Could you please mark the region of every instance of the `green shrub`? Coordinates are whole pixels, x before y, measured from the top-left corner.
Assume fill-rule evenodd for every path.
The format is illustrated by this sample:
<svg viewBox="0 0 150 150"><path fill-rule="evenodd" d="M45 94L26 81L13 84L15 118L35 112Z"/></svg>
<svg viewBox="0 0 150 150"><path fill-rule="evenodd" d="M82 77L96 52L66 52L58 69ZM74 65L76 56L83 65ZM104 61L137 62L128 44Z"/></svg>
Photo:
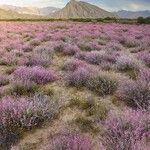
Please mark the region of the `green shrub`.
<svg viewBox="0 0 150 150"><path fill-rule="evenodd" d="M124 101L127 105L134 108L147 109L149 108L150 102L150 89L148 85L143 82L133 81L128 81L121 83L121 84L118 89L116 93L117 98L120 100Z"/></svg>
<svg viewBox="0 0 150 150"><path fill-rule="evenodd" d="M141 17L138 17L137 22L137 23L142 24L150 24L150 17L145 18Z"/></svg>

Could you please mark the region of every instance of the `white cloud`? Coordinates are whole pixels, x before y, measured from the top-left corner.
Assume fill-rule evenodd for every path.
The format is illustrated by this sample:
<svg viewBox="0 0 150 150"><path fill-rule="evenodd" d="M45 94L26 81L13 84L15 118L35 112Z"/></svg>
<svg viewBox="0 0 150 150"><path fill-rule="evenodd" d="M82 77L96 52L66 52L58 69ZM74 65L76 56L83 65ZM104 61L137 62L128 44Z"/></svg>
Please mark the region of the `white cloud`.
<svg viewBox="0 0 150 150"><path fill-rule="evenodd" d="M138 10L142 7L141 6L140 4L131 3L129 6L130 9L134 10Z"/></svg>

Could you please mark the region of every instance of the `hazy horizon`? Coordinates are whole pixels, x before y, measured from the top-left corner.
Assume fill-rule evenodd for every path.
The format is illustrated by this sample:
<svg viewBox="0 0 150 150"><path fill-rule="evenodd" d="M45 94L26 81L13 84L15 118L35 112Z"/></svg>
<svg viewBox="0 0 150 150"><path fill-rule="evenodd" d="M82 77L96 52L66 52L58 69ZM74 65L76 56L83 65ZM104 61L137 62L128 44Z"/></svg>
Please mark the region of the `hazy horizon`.
<svg viewBox="0 0 150 150"><path fill-rule="evenodd" d="M150 10L150 4L149 0L132 0L134 1L126 0L100 0L80 0L83 1L88 2L92 4L96 5L102 8L110 11L125 10L135 11L146 10ZM18 0L1 0L0 3L1 5L6 4L4 5L9 5L25 7L54 7L61 8L65 6L69 0L36 0L26 0L22 1Z"/></svg>

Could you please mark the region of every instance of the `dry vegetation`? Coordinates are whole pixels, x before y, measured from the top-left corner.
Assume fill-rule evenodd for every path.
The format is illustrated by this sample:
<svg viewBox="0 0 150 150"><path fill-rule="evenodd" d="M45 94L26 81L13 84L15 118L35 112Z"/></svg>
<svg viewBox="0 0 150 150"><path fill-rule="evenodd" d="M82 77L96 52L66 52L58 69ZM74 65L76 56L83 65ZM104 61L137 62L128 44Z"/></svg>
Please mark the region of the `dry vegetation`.
<svg viewBox="0 0 150 150"><path fill-rule="evenodd" d="M1 22L0 25L0 118L0 150L96 150L148 150L150 145L150 134L149 130L150 122L150 41L150 25L127 25L111 23L107 24L89 23L61 22Z"/></svg>

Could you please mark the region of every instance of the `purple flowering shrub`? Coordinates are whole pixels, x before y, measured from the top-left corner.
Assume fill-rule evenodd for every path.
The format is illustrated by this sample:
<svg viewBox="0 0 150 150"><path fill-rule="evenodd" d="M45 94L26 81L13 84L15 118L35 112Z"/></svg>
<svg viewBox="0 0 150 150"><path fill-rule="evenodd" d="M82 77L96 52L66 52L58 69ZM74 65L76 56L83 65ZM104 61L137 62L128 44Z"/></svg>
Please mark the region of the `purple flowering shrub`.
<svg viewBox="0 0 150 150"><path fill-rule="evenodd" d="M123 46L116 41L112 42L111 42L107 44L104 48L105 50L110 51L122 51L124 49Z"/></svg>
<svg viewBox="0 0 150 150"><path fill-rule="evenodd" d="M0 147L7 150L8 149L9 149L12 144L14 144L21 135L23 131L27 129L29 130L36 126L40 125L43 121L53 119L58 112L59 108L59 104L55 101L50 101L48 97L44 95L40 94L38 94L33 97L34 98L19 98L15 100L9 97L7 97L3 98L0 102L0 115L1 113L0 120L1 124L0 125Z"/></svg>
<svg viewBox="0 0 150 150"><path fill-rule="evenodd" d="M75 58L81 60L85 60L86 52L78 52L75 56Z"/></svg>
<svg viewBox="0 0 150 150"><path fill-rule="evenodd" d="M28 59L29 56L23 56L19 58L17 62L17 65L20 66L27 66L29 61L29 57Z"/></svg>
<svg viewBox="0 0 150 150"><path fill-rule="evenodd" d="M71 60L66 63L65 64L62 69L66 71L74 71L80 67L86 67L87 65L85 62L77 59L73 59Z"/></svg>
<svg viewBox="0 0 150 150"><path fill-rule="evenodd" d="M109 53L108 51L92 51L90 52L84 53L80 53L76 55L76 58L83 60L84 60L89 63L92 64L97 65L104 66L104 64L108 64L109 63L113 65L113 63L114 65L118 56L118 54L116 53L111 53L113 52Z"/></svg>
<svg viewBox="0 0 150 150"><path fill-rule="evenodd" d="M62 32L56 32L58 33L54 33L51 38L53 41L61 41L66 42L67 40L67 39L64 34L60 33Z"/></svg>
<svg viewBox="0 0 150 150"><path fill-rule="evenodd" d="M118 88L117 92L116 93L117 98L123 101L129 106L133 107L134 108L141 108L148 109L150 105L150 89L149 85L145 84L145 82L137 81L128 81L121 83L121 84Z"/></svg>
<svg viewBox="0 0 150 150"><path fill-rule="evenodd" d="M37 66L48 67L51 63L51 57L50 59L49 55L43 54L45 55L33 54L30 56L24 57L20 58L20 59L17 63L18 65L33 66Z"/></svg>
<svg viewBox="0 0 150 150"><path fill-rule="evenodd" d="M50 139L46 145L41 148L43 150L51 150L49 149L54 150L92 150L92 144L90 139L86 136L85 136L78 134L58 134L56 135L55 135Z"/></svg>
<svg viewBox="0 0 150 150"><path fill-rule="evenodd" d="M65 46L64 42L61 41L54 44L54 50L57 52L63 52Z"/></svg>
<svg viewBox="0 0 150 150"><path fill-rule="evenodd" d="M78 87L78 88L81 87L85 86L86 83L92 74L91 69L82 67L80 67L73 72L68 73L67 78L66 76L66 81L68 85Z"/></svg>
<svg viewBox="0 0 150 150"><path fill-rule="evenodd" d="M0 149L5 150L10 149L10 145L16 142L19 137L19 141L26 131L34 128L34 127L42 125L43 121L50 122L46 119L54 118L59 106L55 107L53 100L58 98L61 102L65 109L60 110L65 112L60 114L60 119L56 120L59 125L56 131L53 123L51 127L54 132L55 138L51 137L46 145L42 147L49 150L53 149L84 150L105 149L112 150L143 150L148 149L146 143L147 133L144 125L148 122L146 114L149 110L150 106L150 73L149 69L150 65L149 53L150 41L150 29L149 25L143 25L110 23L104 24L94 23L72 22L40 22L36 23L30 22L25 23L15 22L0 22L0 91ZM80 134L69 134L66 131L62 134L55 135L66 127L70 130L87 132L93 139L94 147L91 147L91 142L85 138ZM104 122L104 134L102 139L105 139L102 145L105 148L98 148L96 144L100 142L97 126L100 121L101 123L100 133ZM108 109L117 109L119 114L115 117L114 115L107 116ZM42 96L35 96L33 99L34 93L41 91L51 97L47 99ZM125 111L121 114L119 111L123 110L124 103L135 109ZM60 76L60 80L50 85L50 83L58 79L57 74L51 70L51 66ZM39 145L41 140L37 139L38 143L32 143L33 148ZM106 108L100 102L105 100ZM48 136L44 134L43 140ZM33 149L27 146L25 149ZM110 125L105 123L111 121ZM22 141L20 149L22 149ZM20 146L20 143L15 146ZM76 106L74 110L73 106Z"/></svg>
<svg viewBox="0 0 150 150"><path fill-rule="evenodd" d="M55 42L53 45L53 47L54 51L58 52L65 56L68 55L68 56L72 56L78 53L79 51L80 53L80 49L76 44L72 43L65 43L61 41L59 42Z"/></svg>
<svg viewBox="0 0 150 150"><path fill-rule="evenodd" d="M63 51L64 55L74 55L81 50L78 48L78 46L71 44L66 44L64 47Z"/></svg>
<svg viewBox="0 0 150 150"><path fill-rule="evenodd" d="M29 95L36 92L38 89L38 87L36 83L35 82L28 79L23 80L21 79L13 79L15 80L11 81L12 89L12 94L19 95Z"/></svg>
<svg viewBox="0 0 150 150"><path fill-rule="evenodd" d="M102 48L102 46L96 41L91 41L93 42L89 42L89 46L93 52L94 49L95 50L101 50Z"/></svg>
<svg viewBox="0 0 150 150"><path fill-rule="evenodd" d="M34 48L32 53L27 55L26 57L26 55L22 57L18 60L18 65L34 66L39 66L48 67L51 63L52 58L54 53L54 51L50 44L52 43L46 43L48 44L38 46Z"/></svg>
<svg viewBox="0 0 150 150"><path fill-rule="evenodd" d="M68 85L78 87L85 87L93 91L102 96L107 95L113 94L116 91L118 83L117 83L116 79L111 78L113 77L108 76L108 74L98 73L98 70L87 66L88 67L80 67L73 71L74 72L69 72L66 78L66 81Z"/></svg>
<svg viewBox="0 0 150 150"><path fill-rule="evenodd" d="M94 74L94 76L92 76L88 79L86 83L86 87L95 92L99 95L101 96L110 95L114 93L116 91L118 83L117 83L116 79L114 79L110 76L108 74L102 73L98 73L100 74Z"/></svg>
<svg viewBox="0 0 150 150"><path fill-rule="evenodd" d="M28 52L32 51L33 47L34 46L29 45L29 43L21 45L20 45L18 49L23 51L24 52Z"/></svg>
<svg viewBox="0 0 150 150"><path fill-rule="evenodd" d="M45 84L49 82L53 82L53 81L57 80L57 76L50 70L46 70L45 68L37 66L33 67L27 67L21 66L23 67L20 67L13 72L15 73L13 73L15 78L22 80L29 80L34 82L38 84Z"/></svg>
<svg viewBox="0 0 150 150"><path fill-rule="evenodd" d="M100 65L101 61L102 61L102 57L103 57L101 53L102 52L96 51L91 51L93 52L86 53L85 56L85 60L89 63L93 64Z"/></svg>
<svg viewBox="0 0 150 150"><path fill-rule="evenodd" d="M129 109L125 109L123 112L119 113L111 112L106 120L103 125L104 129L103 139L102 139L104 147L106 147L106 149L113 150L123 150L121 149L128 150L146 150L150 149L148 147L150 135L149 129L150 119L150 114L149 112L141 111L137 111Z"/></svg>
<svg viewBox="0 0 150 150"><path fill-rule="evenodd" d="M48 55L52 57L54 52L53 48L55 45L55 43L49 42L48 42L43 45L38 46L33 49L33 54L40 55Z"/></svg>
<svg viewBox="0 0 150 150"><path fill-rule="evenodd" d="M46 96L48 95L39 94L35 94L35 96L28 99L27 106L25 110L23 111L24 115L23 118L25 118L21 120L22 124L22 127L30 129L31 128L35 126L39 125L43 122L50 119L50 120L54 118L57 113L59 112L60 104L57 99L53 100L52 98L50 101L50 97Z"/></svg>
<svg viewBox="0 0 150 150"><path fill-rule="evenodd" d="M34 49L32 54L28 57L28 61L26 65L29 66L41 66L46 67L50 65L51 63L52 58L54 53L54 51L52 47L50 47L51 45L51 43L46 43L48 44L38 46Z"/></svg>
<svg viewBox="0 0 150 150"><path fill-rule="evenodd" d="M137 79L138 80L142 82L146 82L145 83L150 85L150 69L141 69L139 72Z"/></svg>
<svg viewBox="0 0 150 150"><path fill-rule="evenodd" d="M18 138L19 132L19 128L18 130L19 124L19 122L18 121L22 114L22 108L23 110L25 106L22 102L22 100L20 103L16 101L14 101L10 98L5 99L1 100L0 103L0 114L1 112L0 120L1 124L0 125L0 147L4 149L5 150L10 149L11 144L16 142Z"/></svg>
<svg viewBox="0 0 150 150"><path fill-rule="evenodd" d="M138 60L139 58L143 63L149 67L150 67L150 51L141 51L143 52L139 52L137 58L138 56Z"/></svg>
<svg viewBox="0 0 150 150"><path fill-rule="evenodd" d="M13 53L5 53L2 57L1 55L0 61L0 65L6 65L10 66L16 64L17 58L16 60L16 55Z"/></svg>
<svg viewBox="0 0 150 150"><path fill-rule="evenodd" d="M121 56L120 58L119 56L116 62L116 68L121 71L122 71L137 70L139 65L137 64L136 63L133 59L127 56Z"/></svg>
<svg viewBox="0 0 150 150"><path fill-rule="evenodd" d="M51 57L50 59L49 55L35 55L37 54L34 55L30 57L29 58L29 63L28 61L27 66L39 66L48 67L51 63Z"/></svg>
<svg viewBox="0 0 150 150"><path fill-rule="evenodd" d="M122 44L129 48L138 47L140 43L138 40L131 36L127 36L129 37L125 37L124 40Z"/></svg>

